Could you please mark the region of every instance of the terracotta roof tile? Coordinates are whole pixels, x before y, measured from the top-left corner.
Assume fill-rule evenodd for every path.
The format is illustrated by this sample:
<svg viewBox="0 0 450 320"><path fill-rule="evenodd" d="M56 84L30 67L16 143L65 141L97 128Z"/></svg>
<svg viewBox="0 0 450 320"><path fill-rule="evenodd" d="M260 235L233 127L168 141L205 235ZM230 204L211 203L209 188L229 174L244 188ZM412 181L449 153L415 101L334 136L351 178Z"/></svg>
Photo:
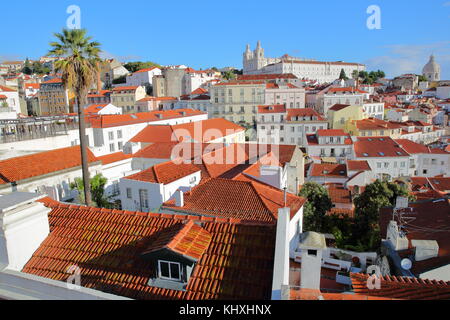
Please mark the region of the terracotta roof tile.
<svg viewBox="0 0 450 320"><path fill-rule="evenodd" d="M4 160L0 161L0 184L16 182L26 179L67 169L81 166L81 162L80 147L78 146L71 147L42 152ZM88 148L88 161L91 163L99 161Z"/></svg>
<svg viewBox="0 0 450 320"><path fill-rule="evenodd" d="M364 160L348 160L347 163L347 170L350 171L369 171L371 170L370 166L368 162Z"/></svg>
<svg viewBox="0 0 450 320"><path fill-rule="evenodd" d="M182 163L178 164L172 161L168 161L163 163L157 164L152 167L135 174L125 177L125 179L146 182L162 184L167 184L192 174L201 170L193 164L186 164Z"/></svg>
<svg viewBox="0 0 450 320"><path fill-rule="evenodd" d="M354 150L357 158L378 157L406 157L410 155L397 143L389 137L358 137L356 142L354 144Z"/></svg>
<svg viewBox="0 0 450 320"><path fill-rule="evenodd" d="M450 299L450 282L424 280L415 278L411 278L391 276L380 277L381 287L382 288L373 290L368 289L367 282L369 275L365 274L359 274L351 273L350 276L355 293L370 296L389 298L415 300L445 300Z"/></svg>
<svg viewBox="0 0 450 320"><path fill-rule="evenodd" d="M315 177L347 177L347 170L346 165L342 164L332 164L320 163L322 164L317 163L313 163L310 176Z"/></svg>
<svg viewBox="0 0 450 320"><path fill-rule="evenodd" d="M169 215L138 213L105 209L101 210L85 207L52 204L49 215L50 233L25 266L23 272L65 282L71 274L66 273L69 266L76 265L81 269L81 286L135 299L174 299L191 300L220 299L263 300L270 299L272 279L275 238L275 226L255 223L250 224L237 221L210 219L203 219L193 216L178 217ZM211 236L208 246L202 238L200 247L201 255L197 249L193 250L199 257L185 291L179 291L148 286L148 282L156 273L155 264L141 255L160 235L166 233L167 229L190 221L201 223L203 238L207 233ZM188 238L179 232L181 251L190 250Z"/></svg>
<svg viewBox="0 0 450 320"><path fill-rule="evenodd" d="M110 164L115 162L122 161L128 159L130 159L134 156L131 154L125 154L122 152L118 152L111 154L98 157L97 157L102 163L104 165Z"/></svg>
<svg viewBox="0 0 450 320"><path fill-rule="evenodd" d="M216 178L217 179L209 179L194 188L189 192L184 195L185 206L181 207L176 207L173 201L166 202L163 206L169 209L174 209L194 213L212 215L216 217L233 218L249 221L275 222L278 215L278 209L284 207L284 193L280 190L250 179L246 181L232 180ZM302 207L306 200L302 198L288 193L287 196L287 204L291 209L292 217Z"/></svg>

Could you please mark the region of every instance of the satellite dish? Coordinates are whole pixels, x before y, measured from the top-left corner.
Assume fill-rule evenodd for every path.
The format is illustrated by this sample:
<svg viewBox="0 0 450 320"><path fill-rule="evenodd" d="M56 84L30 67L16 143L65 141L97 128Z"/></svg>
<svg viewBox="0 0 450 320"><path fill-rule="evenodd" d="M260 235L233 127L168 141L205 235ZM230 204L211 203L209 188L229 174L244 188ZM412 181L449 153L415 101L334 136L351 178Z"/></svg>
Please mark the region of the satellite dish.
<svg viewBox="0 0 450 320"><path fill-rule="evenodd" d="M401 267L405 270L410 270L412 266L412 263L410 259L406 258L401 261Z"/></svg>

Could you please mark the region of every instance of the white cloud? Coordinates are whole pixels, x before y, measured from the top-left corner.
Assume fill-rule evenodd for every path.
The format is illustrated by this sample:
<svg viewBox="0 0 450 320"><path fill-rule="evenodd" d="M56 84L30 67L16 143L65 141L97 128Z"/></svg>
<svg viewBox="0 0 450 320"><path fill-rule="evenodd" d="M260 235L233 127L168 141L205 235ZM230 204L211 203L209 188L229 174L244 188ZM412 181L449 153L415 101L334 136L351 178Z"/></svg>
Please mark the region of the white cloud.
<svg viewBox="0 0 450 320"><path fill-rule="evenodd" d="M450 79L450 41L443 41L434 43L417 45L406 45L400 44L385 46L386 52L384 55L371 58L366 61L365 62L369 70L375 70L380 69L385 71L388 77L392 77L406 73L412 73L421 74L423 66L428 62L430 54L434 54L437 62L441 65L441 79Z"/></svg>

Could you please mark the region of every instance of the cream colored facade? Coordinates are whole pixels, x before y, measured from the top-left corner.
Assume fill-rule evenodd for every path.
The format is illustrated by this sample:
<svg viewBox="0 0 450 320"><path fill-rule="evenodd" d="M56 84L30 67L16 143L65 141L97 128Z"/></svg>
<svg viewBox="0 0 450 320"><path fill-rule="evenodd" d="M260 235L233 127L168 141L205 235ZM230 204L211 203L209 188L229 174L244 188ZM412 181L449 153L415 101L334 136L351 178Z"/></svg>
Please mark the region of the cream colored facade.
<svg viewBox="0 0 450 320"><path fill-rule="evenodd" d="M329 109L328 112L327 117L330 129L345 129L346 125L348 121L357 120L361 120L365 118L365 114L363 111L363 107L359 105L350 105L338 110L333 110L333 108Z"/></svg>
<svg viewBox="0 0 450 320"><path fill-rule="evenodd" d="M142 99L146 96L146 92L145 87L141 86L135 87L117 87L113 89L113 93L111 95L111 103L117 107L122 108L122 113L124 114L137 112L136 109L136 102Z"/></svg>
<svg viewBox="0 0 450 320"><path fill-rule="evenodd" d="M39 108L37 116L61 115L61 114L74 113L74 96L73 92L65 89L62 83L63 82L59 82L55 79L42 83L41 82L40 90L38 94L39 102Z"/></svg>
<svg viewBox="0 0 450 320"><path fill-rule="evenodd" d="M264 104L265 96L265 88L266 86L264 82L243 82L234 81L230 82L220 83L214 86L211 91L211 104L208 113L210 118L223 118L236 123L242 123L253 124L256 122L257 110L257 106Z"/></svg>

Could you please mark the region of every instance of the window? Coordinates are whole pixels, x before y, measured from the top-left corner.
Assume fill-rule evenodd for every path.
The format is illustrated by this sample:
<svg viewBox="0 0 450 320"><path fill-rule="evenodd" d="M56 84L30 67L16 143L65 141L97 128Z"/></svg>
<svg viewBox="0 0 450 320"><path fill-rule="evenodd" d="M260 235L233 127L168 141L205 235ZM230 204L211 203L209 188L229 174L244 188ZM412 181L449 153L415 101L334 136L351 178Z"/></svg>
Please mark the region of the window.
<svg viewBox="0 0 450 320"><path fill-rule="evenodd" d="M171 262L160 260L158 260L159 270L159 277L163 279L173 280L177 281L181 281L181 266L179 263Z"/></svg>
<svg viewBox="0 0 450 320"><path fill-rule="evenodd" d="M114 132L109 132L108 134L109 140L114 140Z"/></svg>
<svg viewBox="0 0 450 320"><path fill-rule="evenodd" d="M118 142L118 150L123 150L123 142Z"/></svg>
<svg viewBox="0 0 450 320"><path fill-rule="evenodd" d="M307 252L309 256L317 256L317 250L308 250Z"/></svg>
<svg viewBox="0 0 450 320"><path fill-rule="evenodd" d="M143 211L143 209L147 209L149 208L148 199L148 191L145 189L140 189L139 192L140 203L141 211Z"/></svg>
<svg viewBox="0 0 450 320"><path fill-rule="evenodd" d="M122 138L122 130L118 130L117 133L117 138L120 139Z"/></svg>
<svg viewBox="0 0 450 320"><path fill-rule="evenodd" d="M110 152L115 152L115 146L113 142L111 145L110 143Z"/></svg>
<svg viewBox="0 0 450 320"><path fill-rule="evenodd" d="M128 199L132 199L132 189L131 188L127 188L126 190L127 196Z"/></svg>

